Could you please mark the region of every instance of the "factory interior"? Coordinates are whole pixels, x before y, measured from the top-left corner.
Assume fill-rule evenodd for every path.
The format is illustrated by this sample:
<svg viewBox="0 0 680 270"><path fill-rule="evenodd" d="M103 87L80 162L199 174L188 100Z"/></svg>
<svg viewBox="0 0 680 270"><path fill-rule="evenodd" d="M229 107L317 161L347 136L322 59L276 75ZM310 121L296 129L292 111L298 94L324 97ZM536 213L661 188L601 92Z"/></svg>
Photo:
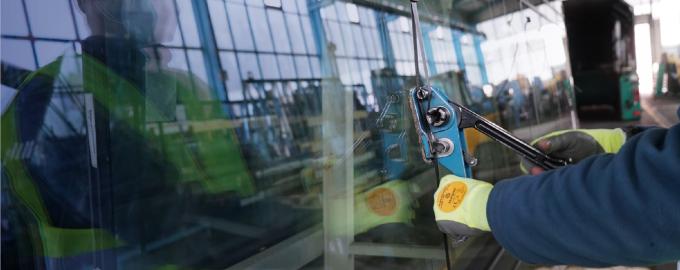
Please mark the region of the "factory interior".
<svg viewBox="0 0 680 270"><path fill-rule="evenodd" d="M680 130L680 76L680 0L55 0L2 0L0 7L1 113L1 268L9 270L152 269L164 270L233 269L559 269L680 270ZM578 131L599 149L582 158L544 148L545 137ZM449 209L442 208L439 193L448 174L488 188L483 205L473 204L473 186L467 186ZM600 134L623 134L616 148ZM538 183L529 188L508 190L520 183ZM578 154L584 143L569 142ZM486 226L469 225L480 216ZM476 233L460 233L460 224ZM455 222L456 234L446 230Z"/></svg>

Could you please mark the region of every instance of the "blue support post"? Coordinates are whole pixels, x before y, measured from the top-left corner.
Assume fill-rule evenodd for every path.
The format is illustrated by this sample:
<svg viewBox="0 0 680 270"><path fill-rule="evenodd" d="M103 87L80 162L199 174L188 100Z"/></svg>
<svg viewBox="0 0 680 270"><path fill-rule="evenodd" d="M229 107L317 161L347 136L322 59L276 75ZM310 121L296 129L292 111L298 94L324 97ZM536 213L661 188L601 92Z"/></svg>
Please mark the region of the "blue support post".
<svg viewBox="0 0 680 270"><path fill-rule="evenodd" d="M396 62L393 48L389 34L389 30L387 26L387 23L397 17L396 16L392 16L384 12L379 11L375 11L376 15L376 20L377 30L379 34L380 42L383 53L384 61L387 68L396 69Z"/></svg>
<svg viewBox="0 0 680 270"><path fill-rule="evenodd" d="M482 84L488 84L489 81L484 58L483 53L481 48L481 44L484 40L484 38L480 35L474 35L474 43L476 54L477 59L482 79Z"/></svg>
<svg viewBox="0 0 680 270"><path fill-rule="evenodd" d="M310 18L313 35L315 45L318 51L320 59L321 73L321 78L327 78L332 76L333 70L329 61L328 52L326 44L326 36L320 11L321 6L313 0L308 0L309 19Z"/></svg>
<svg viewBox="0 0 680 270"><path fill-rule="evenodd" d="M435 75L433 74L437 74L437 70L434 58L434 56L432 44L429 34L432 31L437 28L430 25L427 25L423 24L421 31L421 32L423 36L423 48L425 52L427 59L428 69L430 70L430 74Z"/></svg>
<svg viewBox="0 0 680 270"><path fill-rule="evenodd" d="M463 55L462 48L461 40L462 34L460 31L456 30L452 30L452 34L454 46L454 49L456 54L456 58L458 66L461 71L465 70L465 60ZM466 77L467 79L467 74Z"/></svg>
<svg viewBox="0 0 680 270"><path fill-rule="evenodd" d="M192 4L195 15L200 40L203 45L202 51L206 70L210 86L214 90L215 94L221 102L227 102L228 98L225 85L221 75L222 68L220 62L214 34L210 20L208 7L206 1L194 0ZM223 106L223 111L227 117L231 117L233 114L228 106Z"/></svg>

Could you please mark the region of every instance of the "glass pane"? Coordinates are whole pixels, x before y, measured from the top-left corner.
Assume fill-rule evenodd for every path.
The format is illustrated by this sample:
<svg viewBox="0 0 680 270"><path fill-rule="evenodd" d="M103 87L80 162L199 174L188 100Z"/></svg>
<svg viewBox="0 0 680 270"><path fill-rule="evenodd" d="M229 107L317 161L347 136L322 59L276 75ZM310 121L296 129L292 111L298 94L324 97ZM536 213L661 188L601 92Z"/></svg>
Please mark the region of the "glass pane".
<svg viewBox="0 0 680 270"><path fill-rule="evenodd" d="M362 31L359 25L352 25L351 28L352 39L354 40L356 49L356 56L361 57L369 57L367 56L366 47L367 47L365 43L363 38Z"/></svg>
<svg viewBox="0 0 680 270"><path fill-rule="evenodd" d="M270 52L273 51L273 47L269 25L268 20L266 16L265 10L261 8L248 7L248 13L252 29L256 47L258 51Z"/></svg>
<svg viewBox="0 0 680 270"><path fill-rule="evenodd" d="M293 62L293 58L292 56L284 55L279 55L278 58L277 56L281 74L281 78L286 79L294 79L292 78L300 77L305 78L301 76L296 76L297 73Z"/></svg>
<svg viewBox="0 0 680 270"><path fill-rule="evenodd" d="M208 85L208 78L206 70L206 66L204 60L202 52L199 50L188 50L187 55L189 60L189 64L191 71L190 75L194 77L194 84L203 84L201 85L195 85L196 90L200 91L197 94L198 98L204 100L208 100L215 99L216 95L210 90L212 90Z"/></svg>
<svg viewBox="0 0 680 270"><path fill-rule="evenodd" d="M287 0L289 1L282 1L282 7L284 11L291 13L296 13L298 10L296 1L292 0Z"/></svg>
<svg viewBox="0 0 680 270"><path fill-rule="evenodd" d="M254 50L254 46L253 41L251 35L250 24L248 20L248 15L244 6L239 4L227 3L227 8L228 18L232 26L233 36L238 38L235 39L235 45L237 49L246 50Z"/></svg>
<svg viewBox="0 0 680 270"><path fill-rule="evenodd" d="M268 22L271 26L273 41L276 45L276 52L290 53L291 49L287 31L288 31L286 22L284 21L283 12L269 9L267 10Z"/></svg>
<svg viewBox="0 0 680 270"><path fill-rule="evenodd" d="M343 43L345 50L344 54L340 54L338 55L343 55L356 57L358 48L355 43L351 28L352 28L352 25L347 23L341 23L340 25L339 23L342 33L342 37L339 41Z"/></svg>
<svg viewBox="0 0 680 270"><path fill-rule="evenodd" d="M298 72L298 77L301 78L311 78L312 74L310 69L310 65L308 57L300 56L295 56L295 62L296 68Z"/></svg>
<svg viewBox="0 0 680 270"><path fill-rule="evenodd" d="M306 16L300 16L303 29L303 31L305 39L307 45L308 53L312 54L316 54L317 50L316 46L314 42L314 37L311 26L310 18Z"/></svg>
<svg viewBox="0 0 680 270"><path fill-rule="evenodd" d="M0 85L0 115L4 114L4 113L9 107L9 106L13 101L17 93L17 90L10 87L4 85Z"/></svg>
<svg viewBox="0 0 680 270"><path fill-rule="evenodd" d="M249 79L253 78L257 79L261 78L259 69L258 64L257 55L252 53L239 53L237 57L240 64L241 79Z"/></svg>
<svg viewBox="0 0 680 270"><path fill-rule="evenodd" d="M327 26L326 31L330 41L334 44L336 49L334 55L343 56L347 55L344 37L342 34L340 24L334 21L331 21L326 24Z"/></svg>
<svg viewBox="0 0 680 270"><path fill-rule="evenodd" d="M262 69L262 77L265 79L276 79L280 78L279 70L278 67L275 55L271 54L260 54L258 58L259 58L259 62Z"/></svg>
<svg viewBox="0 0 680 270"><path fill-rule="evenodd" d="M226 13L225 5L223 0L210 0L207 1L210 13L210 16L215 37L218 48L223 49L229 49L233 48L230 32L228 20Z"/></svg>
<svg viewBox="0 0 680 270"><path fill-rule="evenodd" d="M305 0L292 0L295 1L297 4L297 6L301 14L307 14L308 12L307 5L307 1Z"/></svg>
<svg viewBox="0 0 680 270"><path fill-rule="evenodd" d="M322 75L322 73L320 65L320 61L318 57L310 57L311 67L313 74L314 78L320 78Z"/></svg>
<svg viewBox="0 0 680 270"><path fill-rule="evenodd" d="M22 40L8 39L2 38L2 53L1 55L3 63L5 62L18 67L30 70L35 70L35 61L31 44L29 41Z"/></svg>
<svg viewBox="0 0 680 270"><path fill-rule="evenodd" d="M8 0L2 3L2 83L0 97L2 116L2 269L444 269L443 241L432 212L435 183L432 166L424 162L405 93L416 85L415 68L409 18L399 11L400 1L279 1L201 0L106 1L100 0ZM495 32L481 44L486 63L480 63L472 34L464 32L463 52L465 72L459 71L451 27L441 15L424 26L436 70L429 81L454 100L527 140L552 130L570 127L570 80L563 65L551 65L546 58L547 48L541 35L524 35L522 11L482 23L477 29ZM479 133L466 131L467 151L479 159L472 176L492 183L520 174L517 155ZM483 269L498 260L501 269L512 268L517 261L507 254L498 259L500 247L490 234L469 239L464 245L452 249L454 268ZM211 38L200 38L203 23L211 23L216 44L201 44ZM481 86L483 72L487 71L491 84ZM423 17L431 16L434 8L422 8ZM387 21L378 22L375 14L384 15ZM562 41L564 32L550 38ZM24 2L29 18L22 18ZM321 56L317 45L329 50Z"/></svg>
<svg viewBox="0 0 680 270"><path fill-rule="evenodd" d="M307 51L305 47L305 39L300 21L300 16L287 16L286 21L286 25L288 30L290 34L290 40L292 44L292 49L294 53L306 53ZM312 39L312 36L306 38Z"/></svg>
<svg viewBox="0 0 680 270"><path fill-rule="evenodd" d="M91 33L90 26L88 25L86 16L82 8L77 3L77 1L73 1L72 4L74 8L74 14L76 23L77 31L78 29L79 38L83 39L91 35Z"/></svg>
<svg viewBox="0 0 680 270"><path fill-rule="evenodd" d="M24 10L21 0L7 0L2 2L2 8L0 11L2 25L1 26L3 35L15 35L26 36L28 32Z"/></svg>
<svg viewBox="0 0 680 270"><path fill-rule="evenodd" d="M225 72L224 77L226 77L226 84L228 95L229 100L243 100L242 92L242 88L238 65L237 60L234 53L228 52L220 52L220 58L221 64Z"/></svg>
<svg viewBox="0 0 680 270"><path fill-rule="evenodd" d="M195 19L191 0L176 0L179 13L179 17L178 18L181 26L184 39L186 46L199 47L200 43Z"/></svg>
<svg viewBox="0 0 680 270"><path fill-rule="evenodd" d="M27 8L30 25L34 36L39 37L43 37L63 39L75 39L76 37L74 26L74 22L70 11L69 2L66 0L33 0L25 2Z"/></svg>
<svg viewBox="0 0 680 270"><path fill-rule="evenodd" d="M56 42L40 41L35 43L35 49L38 61L39 66L47 65L58 57L67 52L67 50L72 50L71 43Z"/></svg>

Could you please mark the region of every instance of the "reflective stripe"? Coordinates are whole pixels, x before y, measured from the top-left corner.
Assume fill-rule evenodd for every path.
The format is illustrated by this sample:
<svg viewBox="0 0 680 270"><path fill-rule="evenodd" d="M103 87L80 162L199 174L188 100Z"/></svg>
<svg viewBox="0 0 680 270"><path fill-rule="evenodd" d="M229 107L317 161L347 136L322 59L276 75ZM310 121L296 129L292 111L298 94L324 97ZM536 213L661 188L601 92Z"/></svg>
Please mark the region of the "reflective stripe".
<svg viewBox="0 0 680 270"><path fill-rule="evenodd" d="M2 133L2 142L0 146L0 151L3 155L3 165L8 176L10 188L23 205L28 208L31 214L36 220L39 227L43 250L45 256L54 257L72 256L115 247L122 244L109 233L100 229L68 229L54 227L38 189L29 174L21 158L27 156L34 147L33 142L21 143L18 137L18 130L16 126L16 103L12 103L6 113L2 115L1 121ZM28 76L19 89L24 87L39 75L53 75L59 71L61 58L56 61L35 72ZM10 149L6 149L9 145Z"/></svg>
<svg viewBox="0 0 680 270"><path fill-rule="evenodd" d="M117 239L108 232L101 229L82 229L60 228L47 225L43 225L40 229L40 234L43 246L44 256L53 257L68 257L101 250L109 249L121 246L123 242Z"/></svg>

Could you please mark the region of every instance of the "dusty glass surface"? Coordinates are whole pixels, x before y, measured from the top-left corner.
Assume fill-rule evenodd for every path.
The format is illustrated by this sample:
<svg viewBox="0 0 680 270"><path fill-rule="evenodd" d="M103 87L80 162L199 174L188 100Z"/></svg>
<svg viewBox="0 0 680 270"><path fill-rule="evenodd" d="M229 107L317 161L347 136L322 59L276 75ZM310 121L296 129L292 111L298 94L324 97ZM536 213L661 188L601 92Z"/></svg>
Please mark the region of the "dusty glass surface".
<svg viewBox="0 0 680 270"><path fill-rule="evenodd" d="M406 91L414 86L415 67L409 15L386 2L368 1L363 5L340 1L270 0L2 0L2 268L10 269L377 269L393 268L442 269L444 258L442 234L436 228L431 206L436 181L432 167L421 159L405 97ZM541 62L536 47L543 53L553 48L539 40L505 39L525 32L506 16L474 26L424 20L422 28L432 82L455 100L528 140L546 132L571 126L569 77L563 72L564 63ZM474 177L492 182L520 174L517 156L475 131L467 131L468 151L480 159ZM450 252L456 269L478 269L495 263L514 264L489 234L470 240ZM424 17L435 13L436 4L423 6Z"/></svg>

